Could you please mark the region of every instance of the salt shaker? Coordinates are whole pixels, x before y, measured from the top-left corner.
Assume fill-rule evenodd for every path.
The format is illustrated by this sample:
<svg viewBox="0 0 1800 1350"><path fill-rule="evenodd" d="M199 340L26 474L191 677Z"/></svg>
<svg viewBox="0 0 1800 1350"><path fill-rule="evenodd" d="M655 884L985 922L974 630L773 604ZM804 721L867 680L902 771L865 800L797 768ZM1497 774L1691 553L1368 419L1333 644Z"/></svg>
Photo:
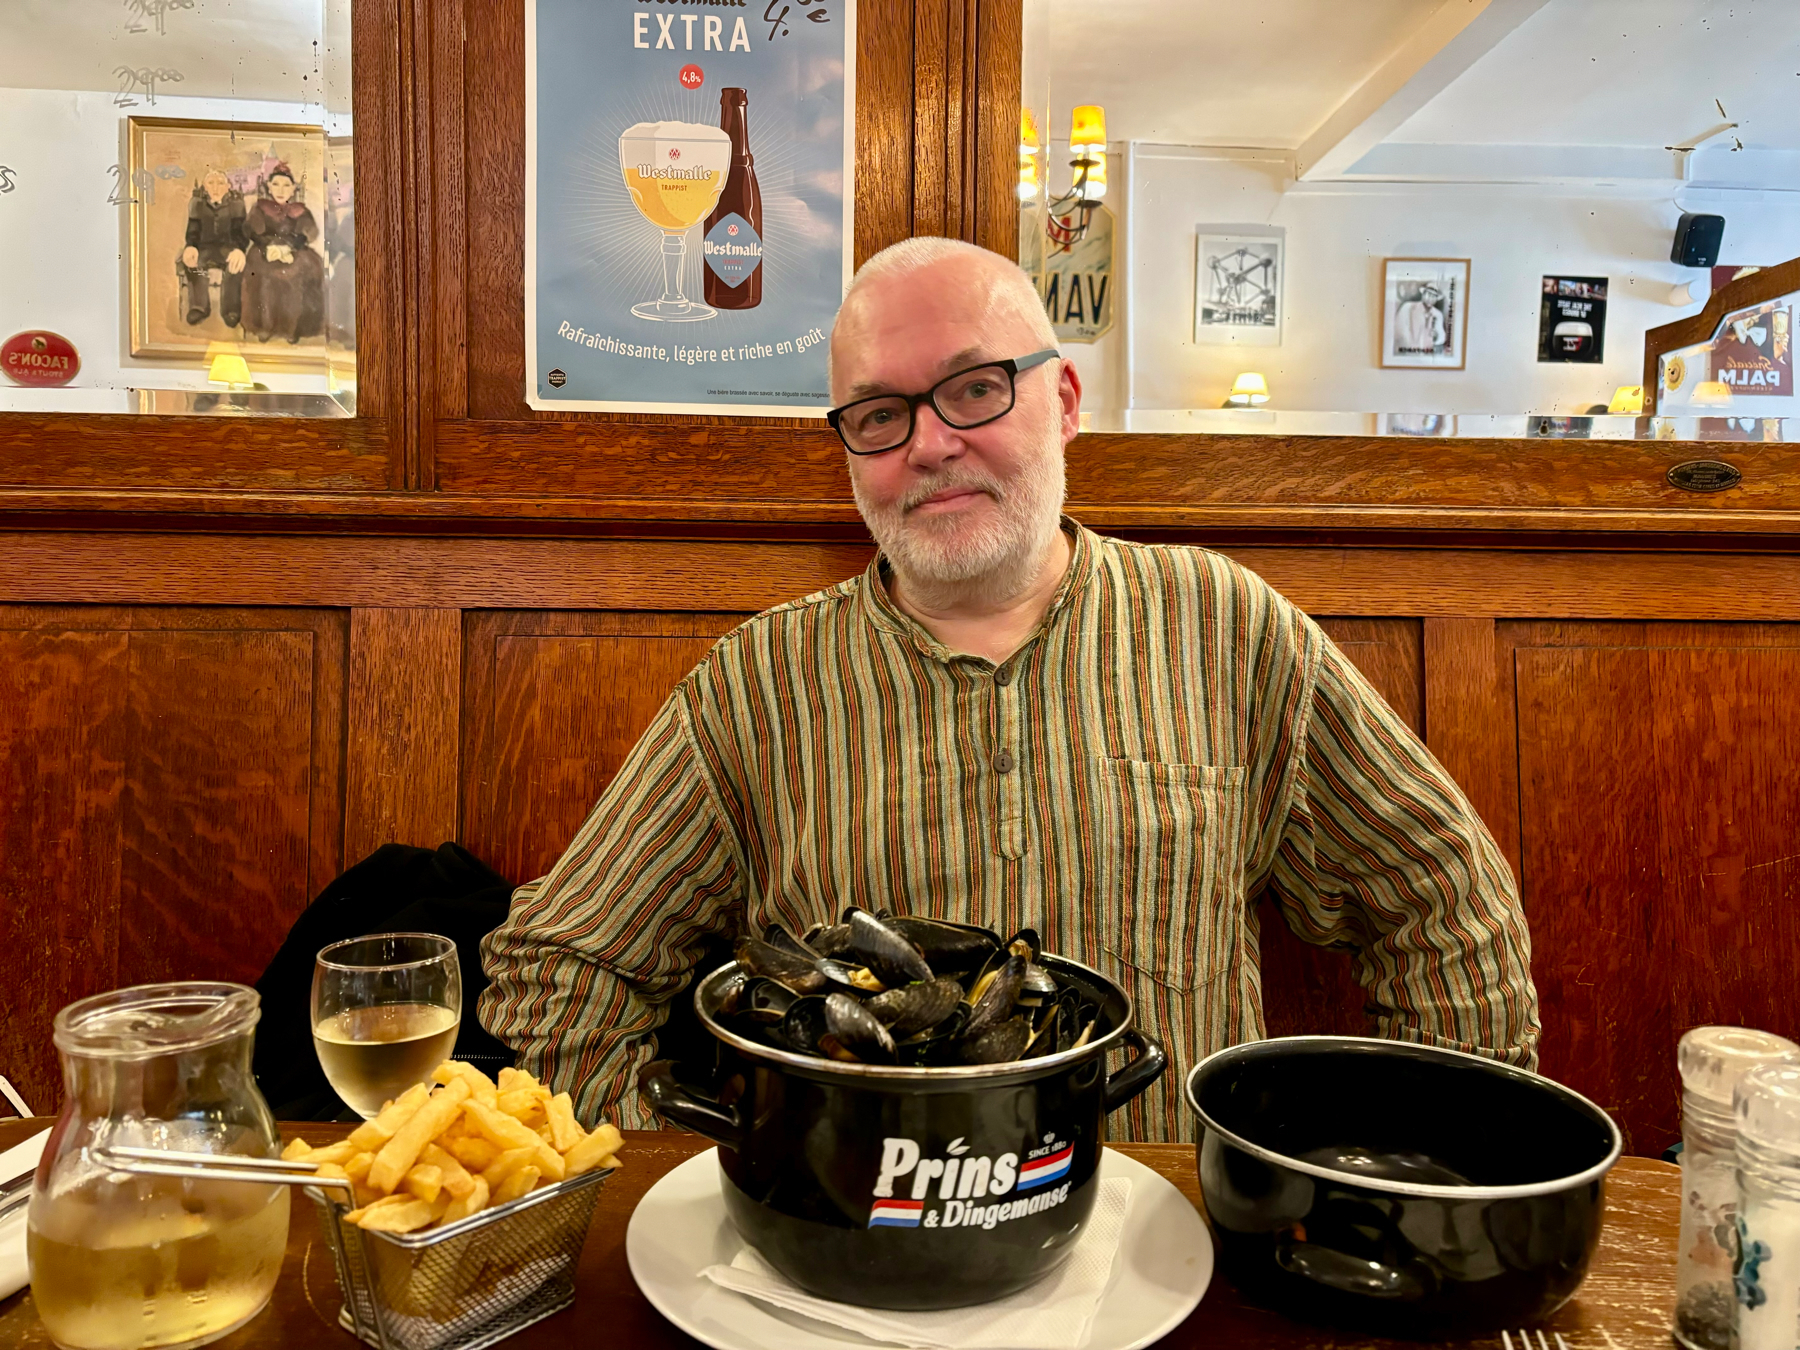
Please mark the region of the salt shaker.
<svg viewBox="0 0 1800 1350"><path fill-rule="evenodd" d="M1731 1350L1735 1307L1734 1256L1738 1248L1738 1200L1736 1130L1733 1114L1733 1092L1742 1076L1759 1066L1800 1058L1800 1045L1773 1034L1737 1027L1698 1027L1684 1034L1678 1046L1678 1065L1683 1084L1682 1201L1674 1339L1688 1350ZM1783 1350L1795 1350L1791 1340Z"/></svg>
<svg viewBox="0 0 1800 1350"><path fill-rule="evenodd" d="M1739 1204L1737 1227L1739 1242L1735 1274L1738 1350L1793 1350L1800 1342L1800 1063L1772 1063L1752 1070L1739 1081L1734 1096Z"/></svg>

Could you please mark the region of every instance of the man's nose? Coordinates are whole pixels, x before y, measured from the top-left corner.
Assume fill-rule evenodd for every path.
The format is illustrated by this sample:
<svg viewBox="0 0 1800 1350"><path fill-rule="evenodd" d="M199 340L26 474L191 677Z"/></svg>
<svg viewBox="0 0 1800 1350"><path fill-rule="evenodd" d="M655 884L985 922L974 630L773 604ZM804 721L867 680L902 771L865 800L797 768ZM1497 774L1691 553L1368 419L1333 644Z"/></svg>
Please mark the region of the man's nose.
<svg viewBox="0 0 1800 1350"><path fill-rule="evenodd" d="M909 464L914 467L930 471L959 456L966 448L960 432L948 425L930 402L926 401L915 410L915 422L913 434L907 446Z"/></svg>

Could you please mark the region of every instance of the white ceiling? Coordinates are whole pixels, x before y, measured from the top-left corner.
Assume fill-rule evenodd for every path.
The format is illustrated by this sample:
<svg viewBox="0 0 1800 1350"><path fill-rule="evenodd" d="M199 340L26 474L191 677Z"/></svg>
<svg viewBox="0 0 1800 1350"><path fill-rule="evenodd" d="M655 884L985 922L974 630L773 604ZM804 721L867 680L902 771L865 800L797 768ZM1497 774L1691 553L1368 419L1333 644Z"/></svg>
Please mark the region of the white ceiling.
<svg viewBox="0 0 1800 1350"><path fill-rule="evenodd" d="M1070 108L1077 104L1098 103L1106 107L1109 139L1290 149L1298 146L1351 91L1374 71L1446 0L1177 0L1128 6L1081 0L1026 0L1027 43L1041 30L1047 33L1051 138L1066 140ZM1027 70L1032 70L1034 52L1027 51Z"/></svg>
<svg viewBox="0 0 1800 1350"><path fill-rule="evenodd" d="M180 80L164 78L158 85L158 95L321 103L321 87L348 89L349 0L174 0L187 7L170 7L170 0L0 0L0 87L119 91L119 68L179 72ZM140 101L134 111L151 111Z"/></svg>
<svg viewBox="0 0 1800 1350"><path fill-rule="evenodd" d="M1722 101L1750 155L1726 155L1717 143L1696 162L1746 187L1800 185L1800 0L1548 0L1472 62L1389 130L1352 176L1388 176L1384 168L1423 164L1419 177L1457 177L1457 146L1477 147L1465 161L1469 177L1664 177L1676 172L1663 148L1702 136L1721 122L1714 100ZM1355 91L1415 34L1482 0L1205 0L1123 7L1078 0L1025 0L1027 102L1042 105L1041 85L1049 85L1050 136L1064 139L1071 105L1098 101L1107 111L1109 138L1186 145L1297 149L1342 105L1356 106ZM1629 153L1538 155L1536 147L1610 147Z"/></svg>
<svg viewBox="0 0 1800 1350"><path fill-rule="evenodd" d="M1721 123L1714 100L1721 101L1747 148L1800 149L1800 0L1551 0L1394 132L1391 141L1411 143L1621 146L1659 147L1686 142Z"/></svg>

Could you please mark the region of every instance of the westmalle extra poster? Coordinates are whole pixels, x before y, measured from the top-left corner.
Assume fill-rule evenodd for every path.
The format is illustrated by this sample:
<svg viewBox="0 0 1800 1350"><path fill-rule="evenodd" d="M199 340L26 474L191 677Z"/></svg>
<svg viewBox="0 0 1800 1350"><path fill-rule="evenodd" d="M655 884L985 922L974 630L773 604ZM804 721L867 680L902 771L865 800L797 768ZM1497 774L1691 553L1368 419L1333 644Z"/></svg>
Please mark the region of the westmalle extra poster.
<svg viewBox="0 0 1800 1350"><path fill-rule="evenodd" d="M829 405L825 340L852 271L854 0L527 0L526 400L533 409L821 417Z"/></svg>

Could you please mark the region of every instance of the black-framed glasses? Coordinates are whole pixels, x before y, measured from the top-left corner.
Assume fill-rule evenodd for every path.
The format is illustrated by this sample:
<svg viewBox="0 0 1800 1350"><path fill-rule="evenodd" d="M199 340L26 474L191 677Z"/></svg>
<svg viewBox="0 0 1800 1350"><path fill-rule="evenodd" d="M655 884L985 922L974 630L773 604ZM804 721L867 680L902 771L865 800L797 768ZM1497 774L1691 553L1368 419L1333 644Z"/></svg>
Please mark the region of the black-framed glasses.
<svg viewBox="0 0 1800 1350"><path fill-rule="evenodd" d="M929 400L938 416L951 428L967 430L999 419L1015 406L1015 376L1061 355L1056 349L1044 349L1019 358L983 363L950 374L922 394L880 394L831 409L826 416L850 453L857 455L879 454L902 447L913 434L916 408Z"/></svg>

